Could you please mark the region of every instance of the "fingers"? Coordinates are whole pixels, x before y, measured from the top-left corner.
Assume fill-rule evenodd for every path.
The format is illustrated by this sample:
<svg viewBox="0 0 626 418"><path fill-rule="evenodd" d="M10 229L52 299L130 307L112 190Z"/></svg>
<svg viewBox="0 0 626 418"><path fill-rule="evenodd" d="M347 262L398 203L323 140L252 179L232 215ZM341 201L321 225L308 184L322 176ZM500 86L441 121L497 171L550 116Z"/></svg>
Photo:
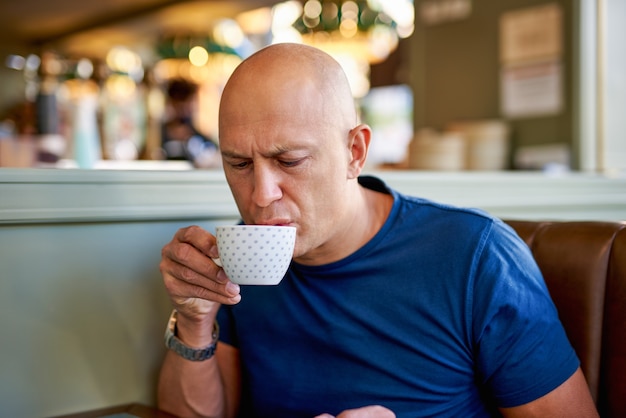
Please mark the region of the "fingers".
<svg viewBox="0 0 626 418"><path fill-rule="evenodd" d="M207 256L195 247L188 243L173 241L162 248L162 263L166 263L164 267L177 277L195 284L200 280L206 278L210 278L224 284L228 279L223 270L219 268L211 258Z"/></svg>
<svg viewBox="0 0 626 418"><path fill-rule="evenodd" d="M205 259L218 257L218 252L215 237L208 232L197 226L192 226L178 230L171 242L164 247L163 251L164 255L194 270L206 275L216 276L217 267L212 263L207 263ZM222 280L228 280L224 274Z"/></svg>
<svg viewBox="0 0 626 418"><path fill-rule="evenodd" d="M240 299L239 286L229 281L225 273L211 258L218 256L217 249L214 236L197 226L192 226L178 231L170 242L163 247L160 268L166 289L177 309L189 309L188 315L202 315L214 310L214 303L231 304L238 303ZM194 299L206 301L204 304Z"/></svg>
<svg viewBox="0 0 626 418"><path fill-rule="evenodd" d="M233 283L228 280L219 280L209 276L204 275L193 270L170 259L163 259L161 262L161 270L163 277L165 287L173 302L177 305L187 304L187 298L198 298L224 304L234 304L240 302L240 290L238 285ZM220 268L221 275L224 272ZM207 262L212 262L209 258Z"/></svg>
<svg viewBox="0 0 626 418"><path fill-rule="evenodd" d="M360 408L343 411L343 412L336 416L336 418L395 418L395 414L390 410L382 406L378 405L373 405ZM334 418L331 414L321 414L314 418Z"/></svg>

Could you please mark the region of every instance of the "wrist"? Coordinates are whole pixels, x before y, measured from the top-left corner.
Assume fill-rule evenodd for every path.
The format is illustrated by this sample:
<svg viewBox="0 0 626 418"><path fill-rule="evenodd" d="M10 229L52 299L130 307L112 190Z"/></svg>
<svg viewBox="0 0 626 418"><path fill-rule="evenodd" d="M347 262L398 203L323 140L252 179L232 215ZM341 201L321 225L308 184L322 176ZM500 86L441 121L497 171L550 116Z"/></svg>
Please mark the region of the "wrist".
<svg viewBox="0 0 626 418"><path fill-rule="evenodd" d="M212 343L214 338L214 324L216 324L216 319L215 315L205 315L201 317L190 317L175 310L172 314L175 318L175 333L176 337L187 345L192 347L199 348L204 347Z"/></svg>
<svg viewBox="0 0 626 418"><path fill-rule="evenodd" d="M166 329L164 337L166 347L185 359L192 361L202 361L210 359L214 355L219 335L219 327L216 321L210 328L210 343L206 344L198 345L181 340L178 335L178 312L173 310Z"/></svg>

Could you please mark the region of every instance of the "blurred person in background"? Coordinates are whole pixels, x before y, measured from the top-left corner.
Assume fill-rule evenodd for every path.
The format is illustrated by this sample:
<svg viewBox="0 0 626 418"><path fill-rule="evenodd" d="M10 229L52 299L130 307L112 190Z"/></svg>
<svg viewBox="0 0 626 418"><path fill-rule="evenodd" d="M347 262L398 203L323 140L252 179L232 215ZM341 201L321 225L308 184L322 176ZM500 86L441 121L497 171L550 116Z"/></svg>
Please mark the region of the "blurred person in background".
<svg viewBox="0 0 626 418"><path fill-rule="evenodd" d="M194 124L194 116L197 106L198 85L182 79L174 79L169 82L167 88L165 120L162 125L162 150L166 160L188 160L197 168L207 168L217 166L219 158L218 147L214 140L198 131Z"/></svg>

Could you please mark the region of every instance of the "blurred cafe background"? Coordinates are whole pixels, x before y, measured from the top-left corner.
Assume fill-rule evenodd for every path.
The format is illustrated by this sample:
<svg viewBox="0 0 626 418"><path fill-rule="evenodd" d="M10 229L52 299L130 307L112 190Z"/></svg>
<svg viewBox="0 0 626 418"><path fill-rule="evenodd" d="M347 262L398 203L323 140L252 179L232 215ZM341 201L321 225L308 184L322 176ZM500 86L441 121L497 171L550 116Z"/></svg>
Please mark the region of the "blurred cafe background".
<svg viewBox="0 0 626 418"><path fill-rule="evenodd" d="M261 0L233 1L113 0L105 2L92 0L21 0L1 3L0 20L0 167L91 168L133 168L210 169L219 167L219 135L216 122L220 92L229 75L242 59L264 46L278 42L300 42L322 47L338 59L348 74L361 118L375 130L369 168L451 171L474 170L504 170L583 171L621 173L626 167L626 121L620 116L625 104L626 53L618 45L624 34L625 4L618 0L384 0Z"/></svg>
<svg viewBox="0 0 626 418"><path fill-rule="evenodd" d="M395 85L408 82L407 61L399 51L400 42L410 37L414 30L414 5L411 0L377 1L182 1L147 0L103 2L66 0L53 3L33 0L3 3L0 21L3 58L0 106L1 164L5 166L94 168L103 162L177 161L179 167L213 168L219 166L219 135L216 124L218 103L224 83L241 60L263 47L275 42L297 42L315 45L333 54L348 71L356 100L362 100L370 91L372 76L380 78L379 85ZM410 124L411 114L408 86L398 93L404 101L398 110L402 119ZM397 55L389 65L384 63L393 53ZM380 70L371 71L372 66L381 66Z"/></svg>

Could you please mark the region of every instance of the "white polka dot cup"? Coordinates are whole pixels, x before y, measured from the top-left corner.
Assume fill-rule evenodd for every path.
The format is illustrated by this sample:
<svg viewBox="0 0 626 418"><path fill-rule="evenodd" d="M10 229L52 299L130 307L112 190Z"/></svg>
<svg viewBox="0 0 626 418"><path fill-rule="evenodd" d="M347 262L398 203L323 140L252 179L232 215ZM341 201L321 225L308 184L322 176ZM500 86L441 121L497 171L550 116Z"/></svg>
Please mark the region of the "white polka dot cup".
<svg viewBox="0 0 626 418"><path fill-rule="evenodd" d="M230 280L241 285L276 285L282 280L291 262L295 245L296 227L261 225L230 225L216 227L216 238L220 259L215 261L221 264Z"/></svg>

